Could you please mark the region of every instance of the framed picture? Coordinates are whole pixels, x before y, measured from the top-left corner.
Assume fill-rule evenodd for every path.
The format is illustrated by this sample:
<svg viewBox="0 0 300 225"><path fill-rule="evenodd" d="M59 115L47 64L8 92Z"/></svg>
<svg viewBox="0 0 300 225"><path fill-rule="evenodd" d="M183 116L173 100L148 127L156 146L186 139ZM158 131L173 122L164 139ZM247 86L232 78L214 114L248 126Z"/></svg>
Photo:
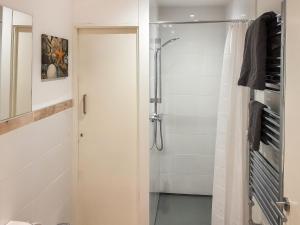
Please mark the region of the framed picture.
<svg viewBox="0 0 300 225"><path fill-rule="evenodd" d="M56 37L47 35L46 34L42 34L42 44L41 42L42 50L42 65L41 72L42 72L41 76L42 80L50 80L68 77L68 40L61 38Z"/></svg>

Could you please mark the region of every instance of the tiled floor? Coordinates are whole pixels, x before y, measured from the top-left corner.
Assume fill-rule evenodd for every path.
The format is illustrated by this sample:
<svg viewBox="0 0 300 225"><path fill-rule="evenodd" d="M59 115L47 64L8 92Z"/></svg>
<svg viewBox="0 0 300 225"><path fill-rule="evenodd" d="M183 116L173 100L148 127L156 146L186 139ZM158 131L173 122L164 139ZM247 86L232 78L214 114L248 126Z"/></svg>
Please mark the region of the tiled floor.
<svg viewBox="0 0 300 225"><path fill-rule="evenodd" d="M193 196L179 195L175 195L161 194L160 197L157 216L156 221L156 225L211 225L211 215L212 199L211 197Z"/></svg>

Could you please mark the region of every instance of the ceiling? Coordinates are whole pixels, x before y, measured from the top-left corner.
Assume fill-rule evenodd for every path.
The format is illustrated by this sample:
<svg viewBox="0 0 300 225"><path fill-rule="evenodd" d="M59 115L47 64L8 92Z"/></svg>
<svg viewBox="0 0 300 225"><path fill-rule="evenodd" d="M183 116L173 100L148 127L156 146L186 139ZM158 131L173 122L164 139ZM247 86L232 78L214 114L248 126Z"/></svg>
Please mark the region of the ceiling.
<svg viewBox="0 0 300 225"><path fill-rule="evenodd" d="M216 6L225 5L232 1L230 0L157 0L158 5L161 6L166 6L181 7L200 6Z"/></svg>

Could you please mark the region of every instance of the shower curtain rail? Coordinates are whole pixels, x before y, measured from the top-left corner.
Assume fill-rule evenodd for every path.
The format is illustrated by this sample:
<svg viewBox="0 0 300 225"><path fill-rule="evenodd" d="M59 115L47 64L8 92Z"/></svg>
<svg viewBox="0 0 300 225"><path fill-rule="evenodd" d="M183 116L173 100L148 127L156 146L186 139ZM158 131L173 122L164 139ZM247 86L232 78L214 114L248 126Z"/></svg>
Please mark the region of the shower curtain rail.
<svg viewBox="0 0 300 225"><path fill-rule="evenodd" d="M164 24L168 25L166 24L201 24L218 23L240 23L238 22L246 23L251 21L253 20L241 19L231 19L227 20L202 20L184 21L158 21L150 22L150 24L162 25Z"/></svg>

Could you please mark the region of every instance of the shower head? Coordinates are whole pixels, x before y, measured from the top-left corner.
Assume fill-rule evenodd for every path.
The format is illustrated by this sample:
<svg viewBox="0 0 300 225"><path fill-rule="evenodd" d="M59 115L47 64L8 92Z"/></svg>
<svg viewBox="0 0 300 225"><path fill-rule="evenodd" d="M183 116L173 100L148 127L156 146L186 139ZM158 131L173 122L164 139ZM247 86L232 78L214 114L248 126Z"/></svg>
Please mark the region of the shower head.
<svg viewBox="0 0 300 225"><path fill-rule="evenodd" d="M162 45L161 47L165 47L167 45L180 39L181 38L175 38L171 39L167 41L163 44Z"/></svg>

